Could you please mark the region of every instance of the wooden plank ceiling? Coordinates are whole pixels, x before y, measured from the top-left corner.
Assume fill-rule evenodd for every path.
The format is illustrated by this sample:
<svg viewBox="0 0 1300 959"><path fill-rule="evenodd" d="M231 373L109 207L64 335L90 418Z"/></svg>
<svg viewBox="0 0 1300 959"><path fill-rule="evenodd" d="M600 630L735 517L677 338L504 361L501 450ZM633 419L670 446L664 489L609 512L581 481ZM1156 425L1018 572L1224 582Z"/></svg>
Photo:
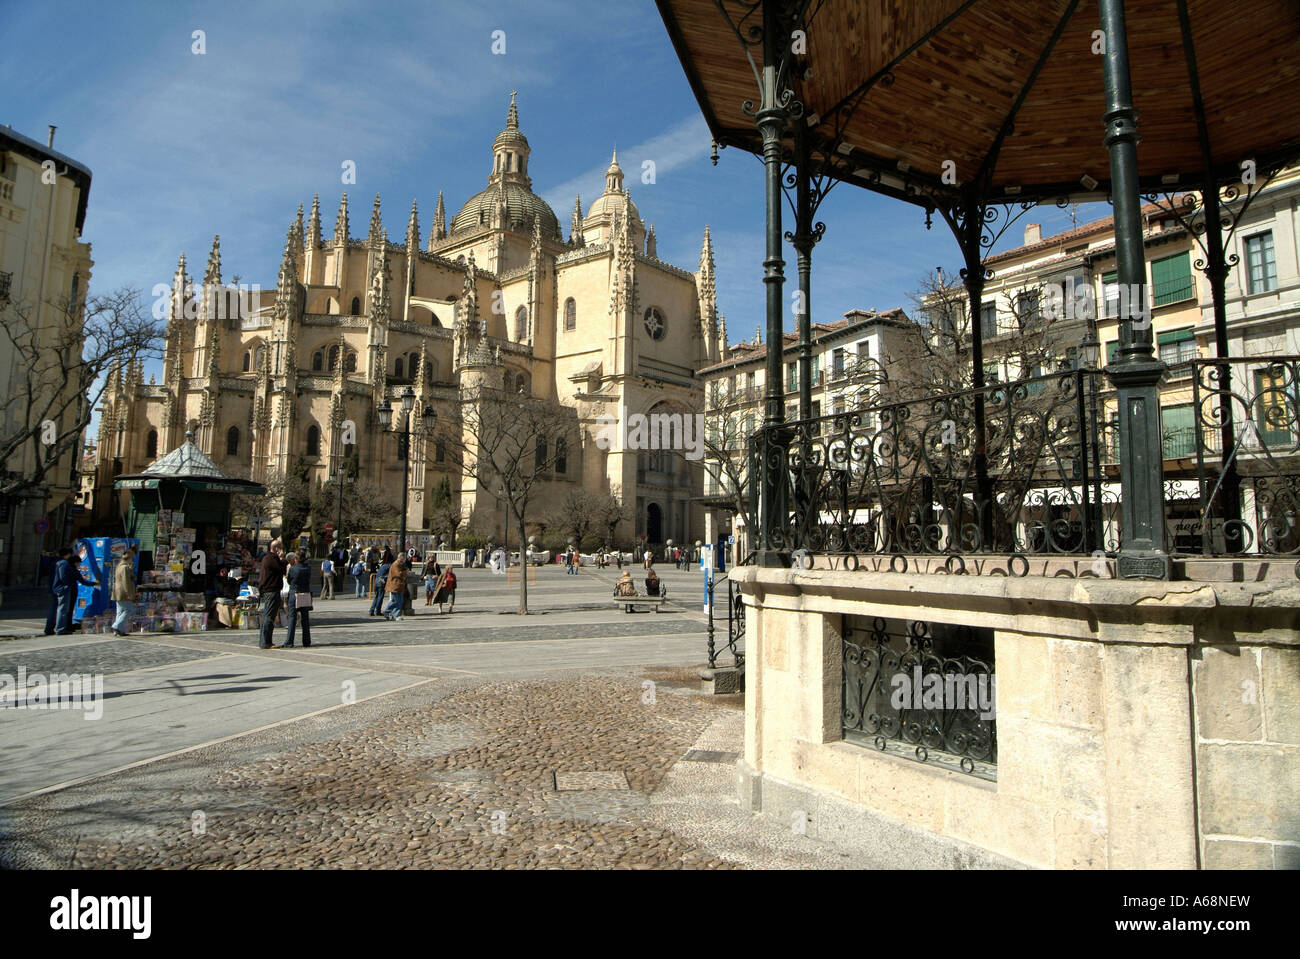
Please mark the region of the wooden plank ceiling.
<svg viewBox="0 0 1300 959"><path fill-rule="evenodd" d="M1104 194L1109 188L1109 165L1101 120L1105 107L1101 57L1092 51L1099 18L1095 0L820 0L811 0L806 56L794 81L797 96L817 121L809 129L813 143L838 153L841 178L895 195L951 193L942 182L945 161L952 161L959 184L985 181L989 197L1056 197ZM1300 157L1300 2L1289 0L1210 0L1187 0L1216 179L1235 178L1241 161ZM1134 104L1139 109L1139 170L1144 188L1193 186L1203 178L1203 161L1177 6L1174 0L1126 0ZM761 6L737 0L657 0L667 29L714 136L721 143L759 153L759 133L741 105L759 100L754 71L740 35L756 43L747 52L760 67L763 52L748 31L761 23ZM1091 191L1079 183L1085 175L1099 182Z"/></svg>

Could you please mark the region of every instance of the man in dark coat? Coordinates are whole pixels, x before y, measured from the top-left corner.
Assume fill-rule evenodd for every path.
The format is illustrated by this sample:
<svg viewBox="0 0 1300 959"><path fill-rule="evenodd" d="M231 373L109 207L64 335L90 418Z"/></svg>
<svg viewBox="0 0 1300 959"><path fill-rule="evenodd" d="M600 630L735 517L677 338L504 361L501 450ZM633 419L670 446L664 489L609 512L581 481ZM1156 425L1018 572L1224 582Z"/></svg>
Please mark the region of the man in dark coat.
<svg viewBox="0 0 1300 959"><path fill-rule="evenodd" d="M271 543L271 549L262 560L258 585L260 593L260 649L274 648L273 633L276 618L282 607L281 589L283 585L286 566L283 559L284 552L281 540L277 539Z"/></svg>
<svg viewBox="0 0 1300 959"><path fill-rule="evenodd" d="M385 587L391 568L391 562L381 564L375 573L374 586L374 597L369 615L373 616L382 615L382 609L385 596Z"/></svg>
<svg viewBox="0 0 1300 959"><path fill-rule="evenodd" d="M78 584L92 587L97 586L97 582L85 580L81 575L78 566L73 562L74 552L70 547L64 547L60 552L50 584L51 603L44 634L68 635L72 630L72 614L77 594L76 589Z"/></svg>

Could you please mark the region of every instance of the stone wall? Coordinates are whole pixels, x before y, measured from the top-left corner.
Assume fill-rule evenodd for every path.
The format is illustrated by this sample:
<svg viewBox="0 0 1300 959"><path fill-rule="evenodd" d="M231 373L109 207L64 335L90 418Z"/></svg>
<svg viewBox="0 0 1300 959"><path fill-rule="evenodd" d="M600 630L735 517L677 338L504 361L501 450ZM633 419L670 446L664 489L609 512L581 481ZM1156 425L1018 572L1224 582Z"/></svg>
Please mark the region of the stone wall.
<svg viewBox="0 0 1300 959"><path fill-rule="evenodd" d="M751 807L792 822L812 835L896 850L899 867L972 865L1089 868L1295 867L1300 846L1300 583L1148 583L1041 577L956 576L908 573L767 570L748 567L734 572L751 606L747 625L746 738L740 791ZM998 757L995 783L917 761L901 748L880 752L842 739L842 628L847 614L994 628Z"/></svg>

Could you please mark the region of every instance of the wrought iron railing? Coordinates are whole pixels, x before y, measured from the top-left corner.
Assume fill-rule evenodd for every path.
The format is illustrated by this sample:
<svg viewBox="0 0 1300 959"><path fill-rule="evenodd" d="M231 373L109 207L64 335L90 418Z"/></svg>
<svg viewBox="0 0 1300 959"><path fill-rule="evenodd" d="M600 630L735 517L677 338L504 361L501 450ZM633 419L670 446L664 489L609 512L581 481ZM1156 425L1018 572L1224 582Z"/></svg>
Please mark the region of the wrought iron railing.
<svg viewBox="0 0 1300 959"><path fill-rule="evenodd" d="M726 586L726 624L727 628L725 650L732 658L732 667L743 669L744 661L743 647L745 632L745 611L741 590L726 576L709 581L709 592L707 638L708 668L715 669L718 665L718 657L722 651L717 649L715 638L715 612L716 604L715 593L718 586L725 582Z"/></svg>
<svg viewBox="0 0 1300 959"><path fill-rule="evenodd" d="M1202 553L1300 555L1300 356L1259 356L1253 357L1196 360L1186 365L1192 368L1193 421L1196 434L1196 486L1200 506L1197 521Z"/></svg>
<svg viewBox="0 0 1300 959"><path fill-rule="evenodd" d="M776 469L785 522L768 533L771 548L836 553L1087 553L1114 545L1101 523L1102 477L1098 461L1099 395L1102 377L1098 371L1074 370L1041 377L885 405L764 428L754 435L750 475L760 476L755 457L765 456Z"/></svg>
<svg viewBox="0 0 1300 959"><path fill-rule="evenodd" d="M842 733L846 741L875 747L882 751L899 750L917 760L956 769L990 780L996 778L997 749L996 726L996 690L993 629L985 627L957 626L854 616L845 616L842 655Z"/></svg>

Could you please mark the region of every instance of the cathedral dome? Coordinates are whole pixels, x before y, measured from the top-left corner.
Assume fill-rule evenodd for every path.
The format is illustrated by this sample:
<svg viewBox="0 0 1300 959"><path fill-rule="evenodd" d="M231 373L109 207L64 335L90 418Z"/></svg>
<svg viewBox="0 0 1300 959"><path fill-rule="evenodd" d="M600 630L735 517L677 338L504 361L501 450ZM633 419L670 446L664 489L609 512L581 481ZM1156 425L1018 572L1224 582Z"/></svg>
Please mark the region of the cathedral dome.
<svg viewBox="0 0 1300 959"><path fill-rule="evenodd" d="M493 144L493 168L487 188L469 199L457 214L451 225L450 233L471 230L494 223L498 213L504 212L502 226L531 232L534 220L539 219L543 238L562 241L559 221L551 207L531 190L531 181L527 174L530 149L526 138L519 129L515 95L512 91L505 128L496 137Z"/></svg>
<svg viewBox="0 0 1300 959"><path fill-rule="evenodd" d="M531 231L534 218L540 217L542 237L561 241L562 235L558 219L551 206L521 183L507 181L501 186L491 186L472 197L467 201L456 216L451 226L451 233L472 229L491 222L493 211L500 205L500 190L504 189L509 222L526 232Z"/></svg>

